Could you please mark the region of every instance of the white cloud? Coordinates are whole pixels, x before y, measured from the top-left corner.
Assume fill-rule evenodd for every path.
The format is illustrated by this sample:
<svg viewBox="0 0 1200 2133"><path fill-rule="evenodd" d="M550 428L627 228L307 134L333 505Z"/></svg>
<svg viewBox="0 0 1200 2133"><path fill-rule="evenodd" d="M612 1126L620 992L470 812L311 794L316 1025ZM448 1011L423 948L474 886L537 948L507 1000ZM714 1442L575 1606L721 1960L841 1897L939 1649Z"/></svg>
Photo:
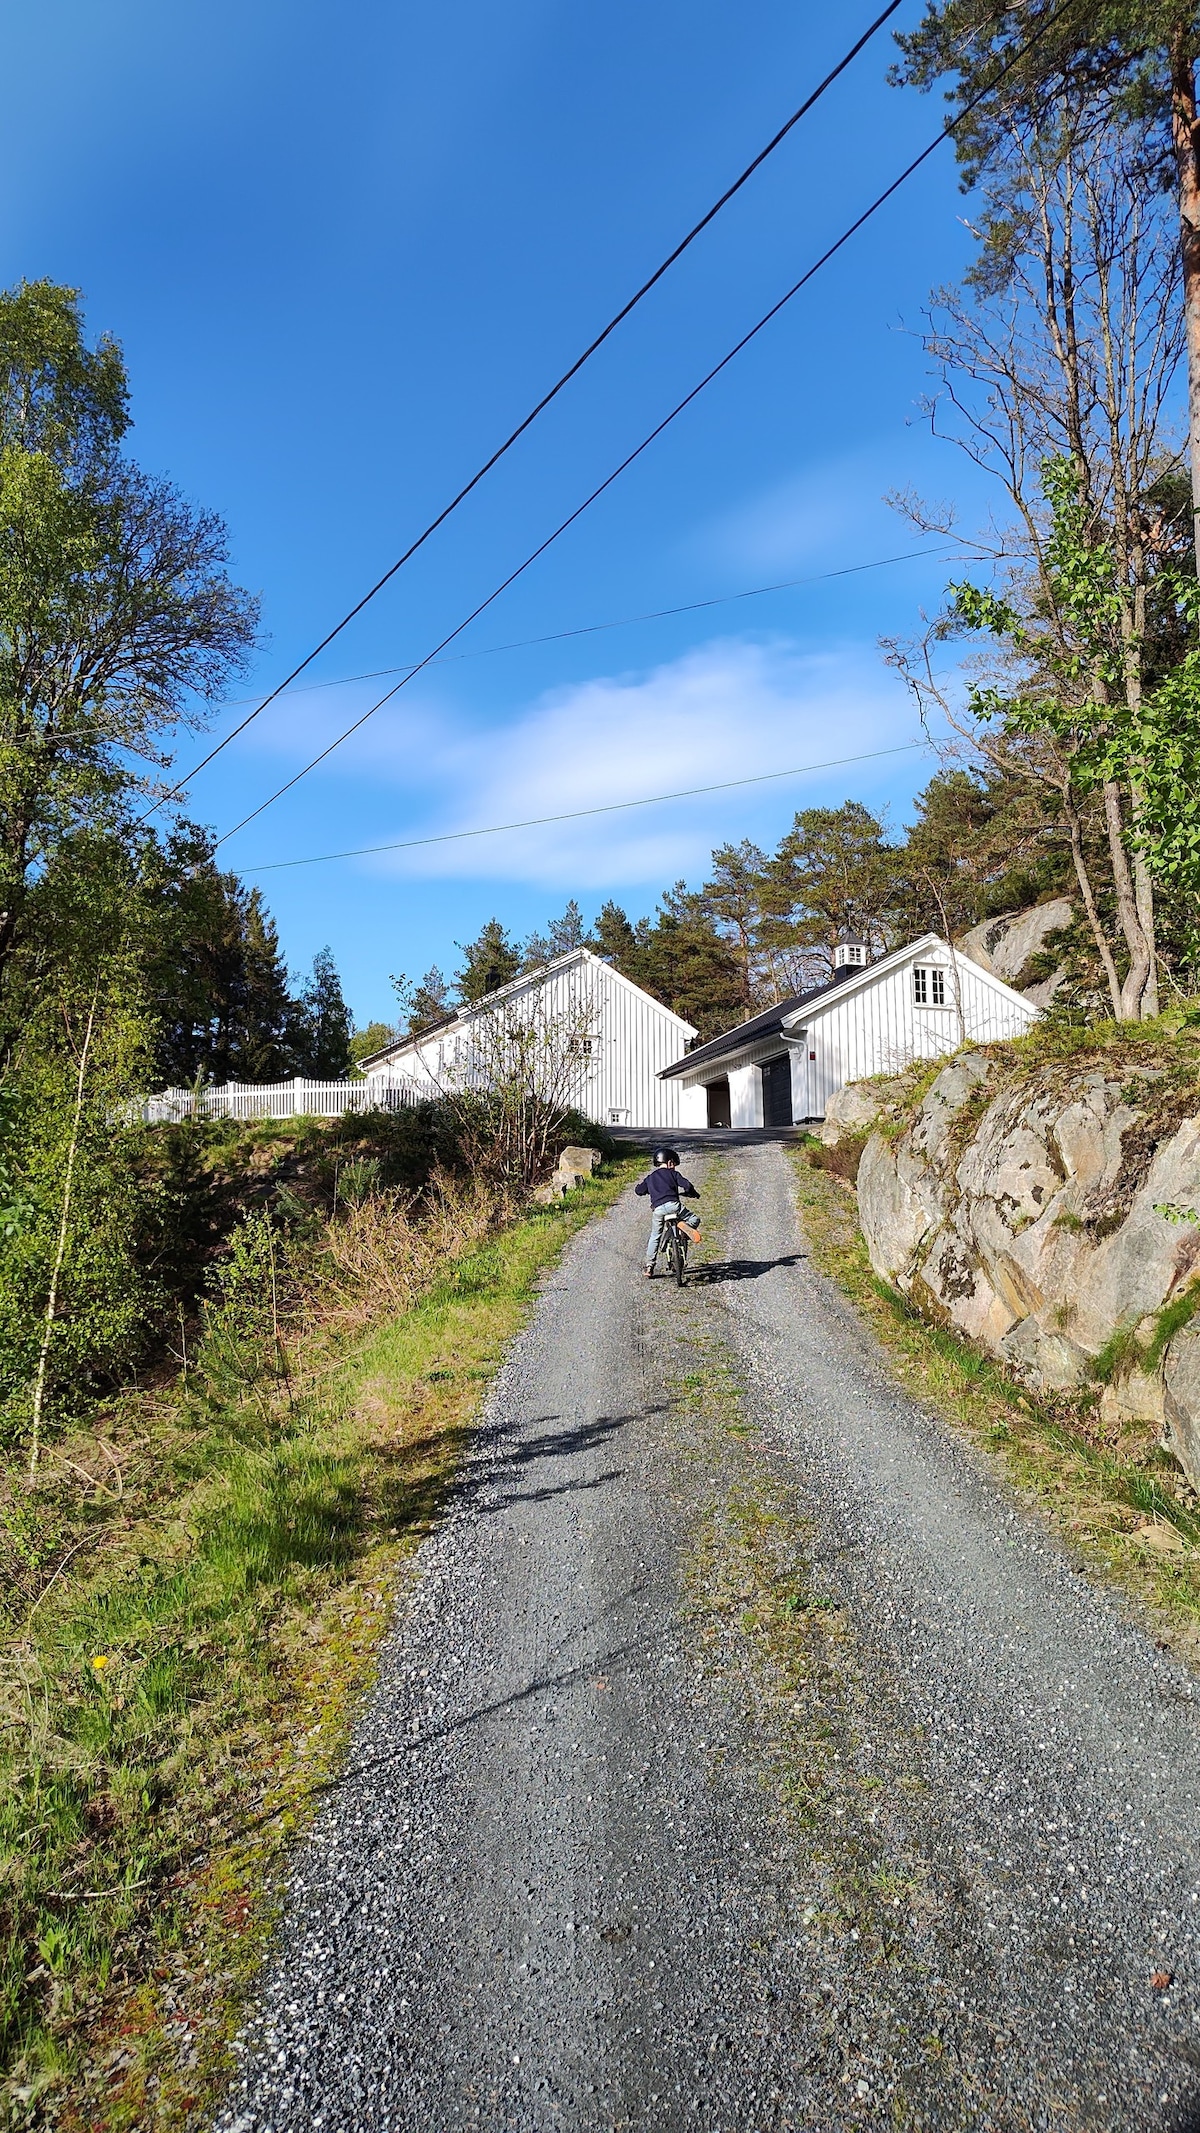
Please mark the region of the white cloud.
<svg viewBox="0 0 1200 2133"><path fill-rule="evenodd" d="M790 474L703 527L697 539L703 551L740 571L763 573L799 569L860 547L863 561L873 552L890 552L888 545L901 549L912 539L908 530L883 501L882 492L895 485L897 476L876 451L862 448Z"/></svg>
<svg viewBox="0 0 1200 2133"><path fill-rule="evenodd" d="M646 674L604 678L552 691L507 725L443 731L437 742L426 727L422 786L443 791L445 804L407 834L417 836L568 813L862 754L913 740L913 721L904 692L873 655L858 649L803 655L789 643L759 643L716 641ZM703 867L714 842L745 834L763 794L784 795L787 807L805 805L831 785L841 798L848 773L833 769L828 776L700 798L391 854L369 862L372 869L406 876L501 877L552 888L604 889L613 883L667 880ZM390 768L398 778L406 767L394 756Z"/></svg>

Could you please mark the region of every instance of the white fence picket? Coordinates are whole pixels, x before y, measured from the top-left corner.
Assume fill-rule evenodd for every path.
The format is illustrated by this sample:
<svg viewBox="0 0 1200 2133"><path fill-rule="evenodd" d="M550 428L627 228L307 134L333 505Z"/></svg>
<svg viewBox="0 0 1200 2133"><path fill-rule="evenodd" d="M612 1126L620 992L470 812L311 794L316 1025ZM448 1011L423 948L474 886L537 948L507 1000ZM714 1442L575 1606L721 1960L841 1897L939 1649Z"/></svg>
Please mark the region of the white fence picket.
<svg viewBox="0 0 1200 2133"><path fill-rule="evenodd" d="M130 1115L149 1123L176 1122L195 1115L211 1119L223 1118L244 1121L301 1117L335 1117L350 1112L403 1109L429 1101L431 1092L411 1081L376 1078L353 1082L320 1082L297 1078L274 1085L243 1085L232 1083L195 1090L171 1088L130 1107Z"/></svg>

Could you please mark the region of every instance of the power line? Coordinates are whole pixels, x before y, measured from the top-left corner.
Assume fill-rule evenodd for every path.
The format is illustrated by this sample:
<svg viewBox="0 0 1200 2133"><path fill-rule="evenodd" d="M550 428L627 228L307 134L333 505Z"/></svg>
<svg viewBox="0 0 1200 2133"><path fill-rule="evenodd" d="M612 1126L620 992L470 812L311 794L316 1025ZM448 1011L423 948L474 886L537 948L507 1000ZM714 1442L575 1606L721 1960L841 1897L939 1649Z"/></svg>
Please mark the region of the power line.
<svg viewBox="0 0 1200 2133"><path fill-rule="evenodd" d="M243 871L250 874L388 853L593 817L800 776L809 773L932 747L933 742L925 740L837 759L703 786L536 818L399 841L376 846L246 866Z"/></svg>
<svg viewBox="0 0 1200 2133"><path fill-rule="evenodd" d="M515 569L388 692L256 808L216 840L216 848L228 841L314 770L429 665L481 615L579 519L740 354L964 122L1074 2L1064 0L1061 6L1045 16L1034 33L997 73L986 89L979 91L799 278L580 504Z"/></svg>
<svg viewBox="0 0 1200 2133"><path fill-rule="evenodd" d="M447 659L433 659L429 665L457 663L675 617L914 560L958 552L959 543L946 543L790 580L620 618L453 654ZM300 693L307 694L398 674L408 677L415 669L414 665L404 665L306 684ZM231 701L228 708L253 699Z"/></svg>
<svg viewBox="0 0 1200 2133"><path fill-rule="evenodd" d="M458 663L693 613L907 562L961 552L961 543L955 542L919 549L803 577L625 617L462 652L427 662L431 665ZM311 694L319 690L347 687L362 681L399 674L407 678L416 670L411 664L306 684L297 694ZM52 728L47 737L55 743L83 739L108 742L136 753L131 744L121 742L115 734L100 733L93 725L76 729ZM227 702L227 710L254 698ZM40 737L34 737L30 745L40 745Z"/></svg>
<svg viewBox="0 0 1200 2133"><path fill-rule="evenodd" d="M696 224L611 319L496 450L383 575L240 726L196 765L149 812L168 802L284 690L288 688L385 587L474 490L681 257L816 104L900 6L903 0L889 0L889 4Z"/></svg>

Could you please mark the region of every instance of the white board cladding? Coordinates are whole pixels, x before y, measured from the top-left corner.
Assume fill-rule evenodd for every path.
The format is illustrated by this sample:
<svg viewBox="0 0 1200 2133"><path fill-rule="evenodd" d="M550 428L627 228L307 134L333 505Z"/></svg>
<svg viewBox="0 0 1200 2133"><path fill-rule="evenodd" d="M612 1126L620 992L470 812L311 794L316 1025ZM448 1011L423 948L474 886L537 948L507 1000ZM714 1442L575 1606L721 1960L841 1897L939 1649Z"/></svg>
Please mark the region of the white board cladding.
<svg viewBox="0 0 1200 2133"><path fill-rule="evenodd" d="M682 1058L696 1030L588 950L579 950L499 990L426 1037L393 1047L366 1063L367 1076L400 1077L428 1083L430 1095L475 1077L474 1065L484 1047L477 1028L482 1017L507 1015L549 1027L569 1024L576 1033L578 1072L572 1101L599 1124L676 1128L683 1122L680 1083L658 1079L663 1069Z"/></svg>
<svg viewBox="0 0 1200 2133"><path fill-rule="evenodd" d="M847 1082L897 1071L916 1060L948 1054L965 1044L998 1041L1024 1033L1039 1017L1037 1006L934 935L927 935L855 975L838 988L784 1015L782 1030L752 1045L706 1059L684 1080L685 1106L681 1124L703 1126L707 1118L707 1084L728 1078L732 1126L754 1126L763 1124L763 1064L784 1054L791 1060L792 1119L822 1119L830 1096Z"/></svg>

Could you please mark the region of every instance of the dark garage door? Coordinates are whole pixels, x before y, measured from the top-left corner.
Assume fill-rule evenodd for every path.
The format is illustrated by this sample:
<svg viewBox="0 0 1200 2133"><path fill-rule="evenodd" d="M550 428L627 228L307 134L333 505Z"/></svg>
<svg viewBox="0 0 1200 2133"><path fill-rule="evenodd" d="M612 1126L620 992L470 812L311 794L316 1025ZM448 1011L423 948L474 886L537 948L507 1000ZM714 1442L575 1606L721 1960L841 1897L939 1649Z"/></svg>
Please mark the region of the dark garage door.
<svg viewBox="0 0 1200 2133"><path fill-rule="evenodd" d="M768 1127L790 1126L792 1122L792 1106L790 1058L786 1055L764 1063L761 1068L763 1088L763 1109L764 1125Z"/></svg>

